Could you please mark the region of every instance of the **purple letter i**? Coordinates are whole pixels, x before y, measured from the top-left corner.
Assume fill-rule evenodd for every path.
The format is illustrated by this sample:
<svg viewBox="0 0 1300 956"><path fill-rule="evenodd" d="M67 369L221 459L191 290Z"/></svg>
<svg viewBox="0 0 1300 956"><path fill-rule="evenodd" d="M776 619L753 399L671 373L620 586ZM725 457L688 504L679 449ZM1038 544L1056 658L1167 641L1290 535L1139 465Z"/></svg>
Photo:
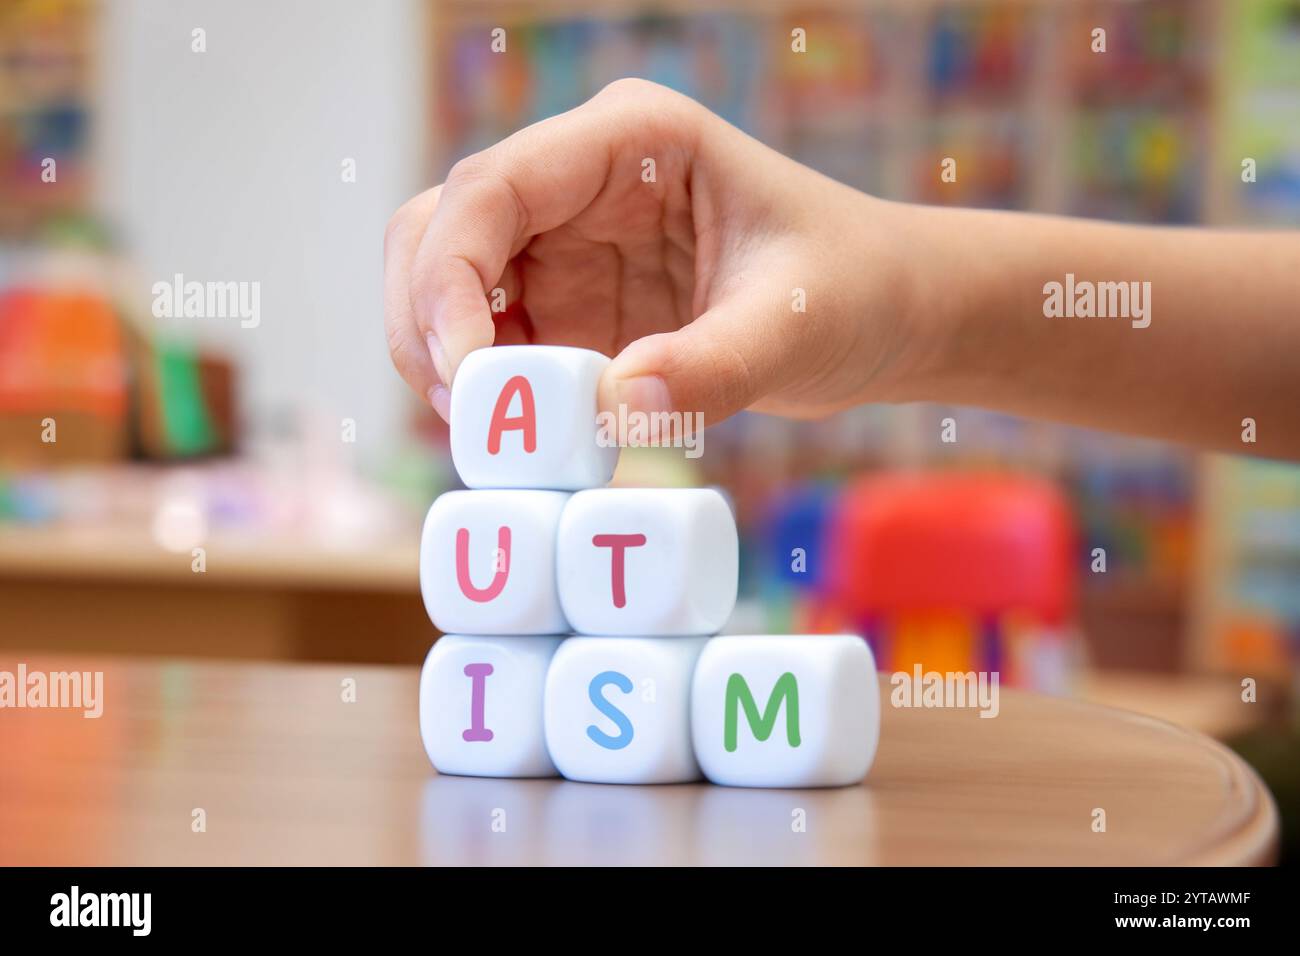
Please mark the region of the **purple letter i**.
<svg viewBox="0 0 1300 956"><path fill-rule="evenodd" d="M464 674L472 679L471 702L471 727L463 731L462 738L468 742L484 742L493 740L493 731L484 727L484 702L486 677L493 673L493 666L488 663L475 663L464 666Z"/></svg>

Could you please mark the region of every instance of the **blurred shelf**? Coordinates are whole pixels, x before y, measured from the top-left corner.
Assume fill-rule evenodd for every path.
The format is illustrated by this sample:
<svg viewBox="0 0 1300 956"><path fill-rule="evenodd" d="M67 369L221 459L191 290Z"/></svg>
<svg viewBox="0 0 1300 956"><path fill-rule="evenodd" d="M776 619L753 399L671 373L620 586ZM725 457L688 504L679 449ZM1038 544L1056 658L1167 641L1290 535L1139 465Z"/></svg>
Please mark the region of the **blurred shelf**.
<svg viewBox="0 0 1300 956"><path fill-rule="evenodd" d="M1091 608L1108 612L1161 611L1184 608L1189 596L1189 590L1185 583L1170 576L1146 576L1130 575L1122 578L1117 575L1115 580L1099 581L1095 579L1086 581L1081 600Z"/></svg>
<svg viewBox="0 0 1300 956"><path fill-rule="evenodd" d="M19 646L57 652L239 659L416 663L424 657L436 633L423 607L418 580L418 539L378 540L343 547L317 537L213 532L204 540L206 571L191 571L191 553L165 550L142 527L26 528L0 525L0 653Z"/></svg>
<svg viewBox="0 0 1300 956"><path fill-rule="evenodd" d="M193 572L191 551L173 552L160 547L147 532L137 527L35 528L0 526L0 578L87 580L178 581L274 588L313 588L350 589L408 594L418 592L418 529L401 538L353 545L335 544L314 538L228 533L215 534L204 541L206 571Z"/></svg>

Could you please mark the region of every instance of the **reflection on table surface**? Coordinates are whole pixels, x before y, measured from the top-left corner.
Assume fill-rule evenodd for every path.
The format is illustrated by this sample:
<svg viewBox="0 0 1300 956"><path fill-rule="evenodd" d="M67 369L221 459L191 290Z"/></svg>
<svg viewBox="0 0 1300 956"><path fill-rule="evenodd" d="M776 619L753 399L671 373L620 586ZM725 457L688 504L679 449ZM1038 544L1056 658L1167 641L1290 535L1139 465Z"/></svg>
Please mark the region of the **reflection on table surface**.
<svg viewBox="0 0 1300 956"><path fill-rule="evenodd" d="M512 780L436 776L424 784L420 820L420 862L453 865L812 865L837 859L836 845L848 844L867 848L853 863L873 864L874 796L867 786L827 790L758 790L686 785L635 787L542 780Z"/></svg>
<svg viewBox="0 0 1300 956"><path fill-rule="evenodd" d="M358 864L1157 864L1171 862L1262 862L1272 858L1277 817L1271 799L1245 764L1216 742L1157 720L1087 704L1004 690L998 717L984 720L971 710L895 709L885 689L880 753L865 785L831 790L744 790L700 784L645 787L437 776L430 767L417 735L417 672L414 668L18 657L0 658L0 670L103 670L103 716L87 720L79 710L0 709L0 864ZM1106 812L1106 832L1093 829L1096 808Z"/></svg>

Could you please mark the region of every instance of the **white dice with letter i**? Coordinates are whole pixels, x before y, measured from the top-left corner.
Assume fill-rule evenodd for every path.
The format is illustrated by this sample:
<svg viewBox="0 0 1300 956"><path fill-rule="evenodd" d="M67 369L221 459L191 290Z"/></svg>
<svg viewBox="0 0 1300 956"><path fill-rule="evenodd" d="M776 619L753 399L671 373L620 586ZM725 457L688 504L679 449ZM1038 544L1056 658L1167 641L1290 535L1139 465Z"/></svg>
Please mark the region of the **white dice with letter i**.
<svg viewBox="0 0 1300 956"><path fill-rule="evenodd" d="M477 350L461 362L451 400L451 447L454 466L468 490L443 493L428 510L421 537L420 574L422 597L431 620L445 634L428 654L420 681L420 723L426 752L441 773L489 776L536 776L556 773L544 740L543 697L551 659L571 629L559 600L556 570L559 523L572 491L603 485L613 473L619 449L597 443L596 411L597 382L610 359L590 350L557 347L514 346Z"/></svg>

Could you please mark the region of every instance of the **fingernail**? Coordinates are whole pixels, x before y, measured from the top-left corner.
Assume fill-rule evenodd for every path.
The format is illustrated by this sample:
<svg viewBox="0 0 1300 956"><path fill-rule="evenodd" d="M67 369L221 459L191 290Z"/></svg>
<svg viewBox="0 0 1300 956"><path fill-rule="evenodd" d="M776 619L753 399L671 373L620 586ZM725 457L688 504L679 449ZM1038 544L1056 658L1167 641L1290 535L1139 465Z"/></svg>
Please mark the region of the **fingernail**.
<svg viewBox="0 0 1300 956"><path fill-rule="evenodd" d="M446 422L450 423L450 391L445 385L439 384L429 389L427 396L431 405L440 417Z"/></svg>
<svg viewBox="0 0 1300 956"><path fill-rule="evenodd" d="M430 332L426 334L426 341L432 361L442 383L448 383L451 379L450 371L445 352L441 343L435 333Z"/></svg>
<svg viewBox="0 0 1300 956"><path fill-rule="evenodd" d="M629 409L649 413L668 412L672 410L671 399L665 382L661 376L637 376L618 383L616 390L617 401L621 404L625 404Z"/></svg>

